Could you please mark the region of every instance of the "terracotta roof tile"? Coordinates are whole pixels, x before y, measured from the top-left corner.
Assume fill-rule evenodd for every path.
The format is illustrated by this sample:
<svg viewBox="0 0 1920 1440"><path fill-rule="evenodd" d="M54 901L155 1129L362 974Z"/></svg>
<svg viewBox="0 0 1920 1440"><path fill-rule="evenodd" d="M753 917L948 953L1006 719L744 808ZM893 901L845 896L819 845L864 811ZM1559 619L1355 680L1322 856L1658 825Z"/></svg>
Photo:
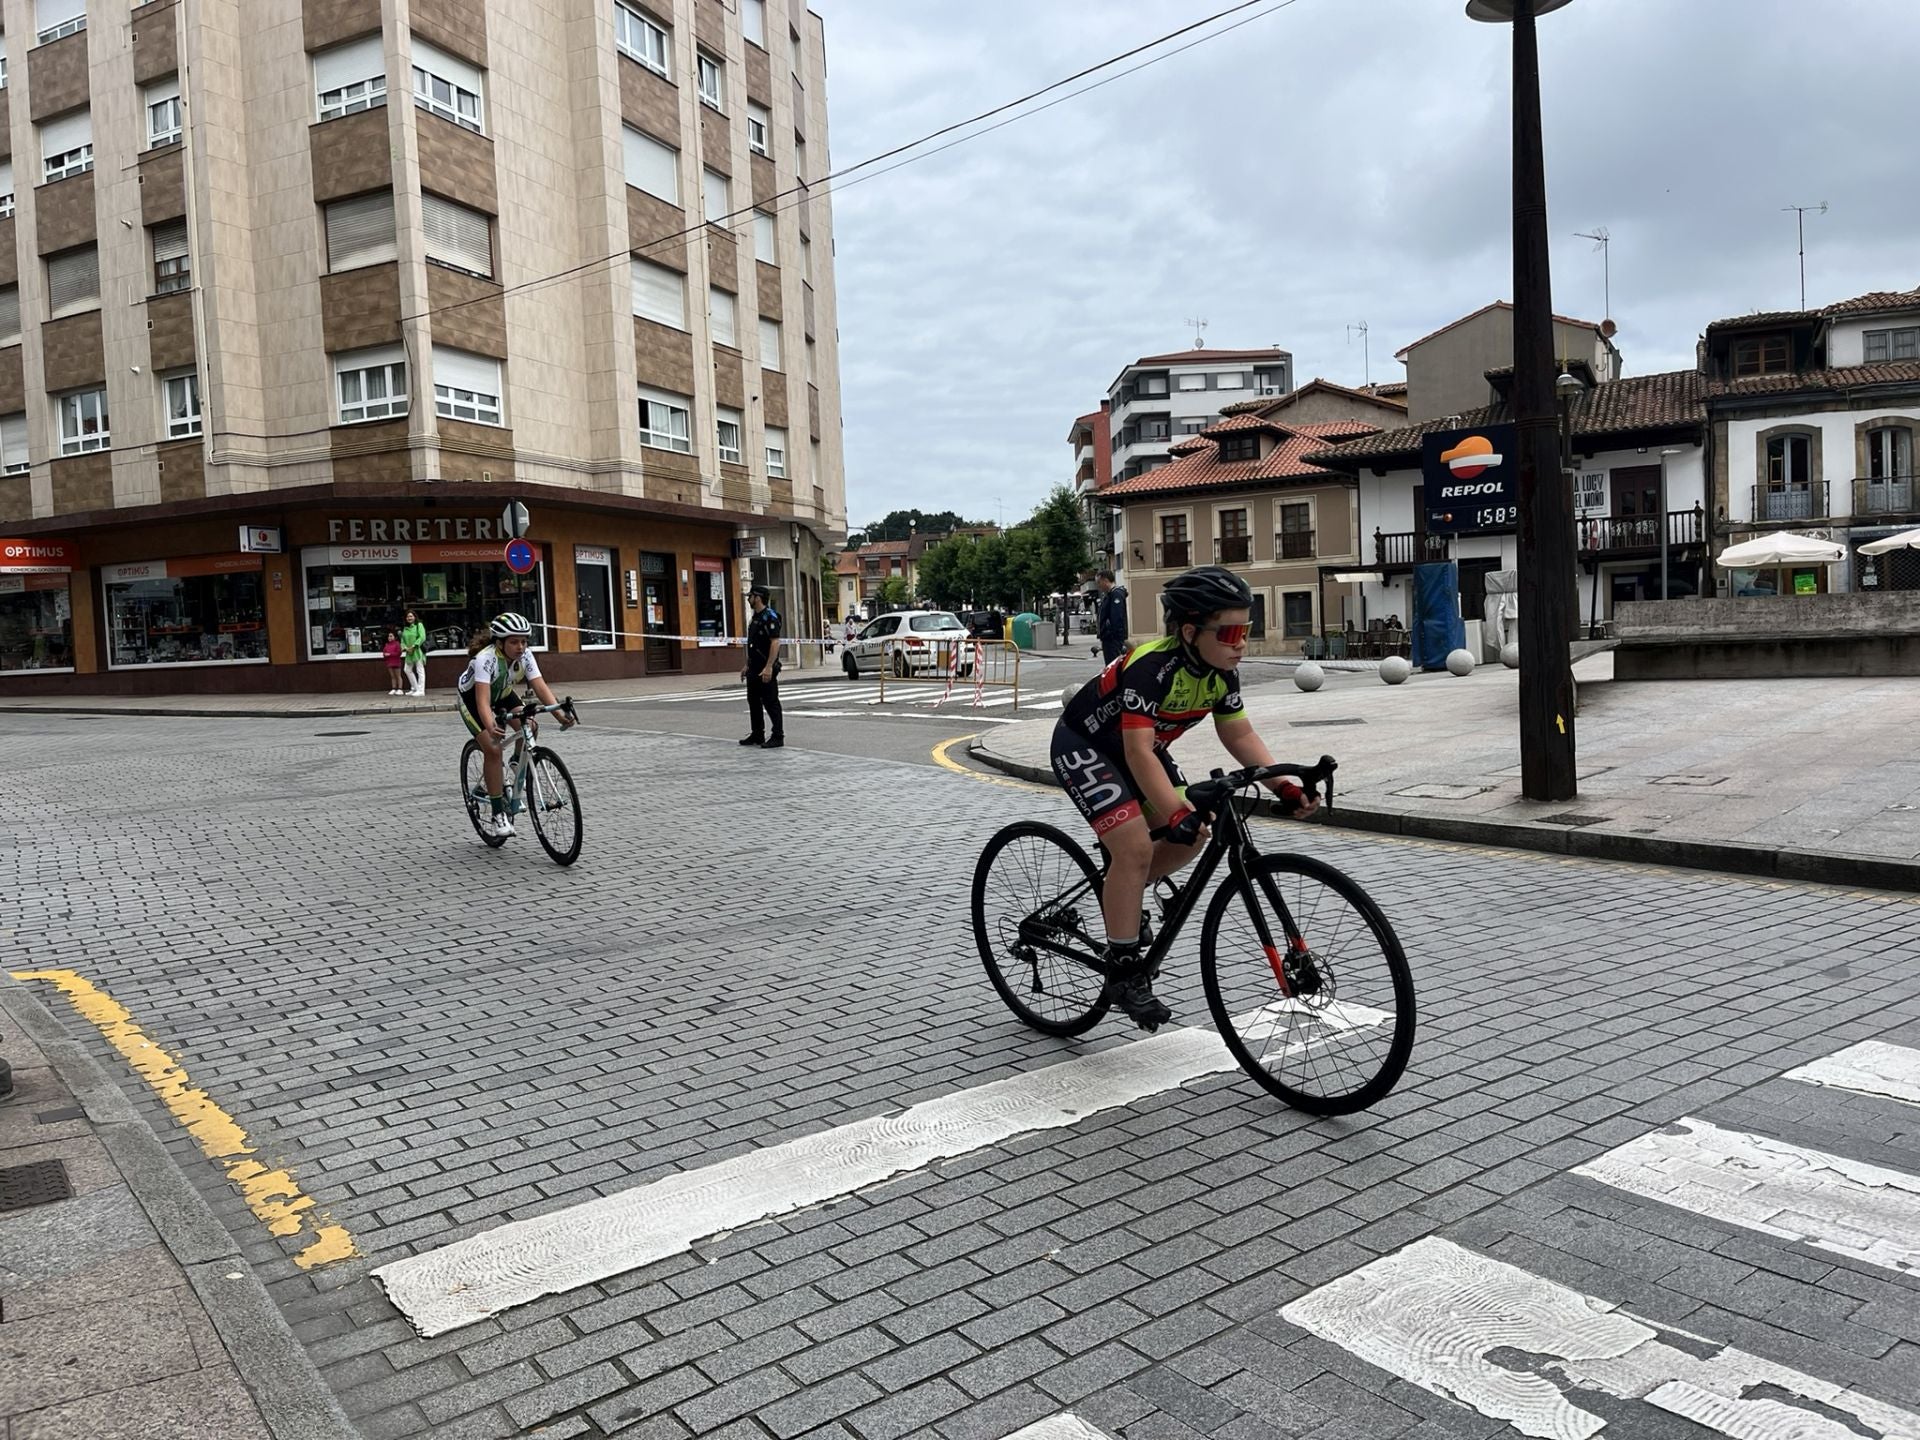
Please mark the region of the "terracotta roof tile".
<svg viewBox="0 0 1920 1440"><path fill-rule="evenodd" d="M1276 360L1290 358L1290 352L1277 348L1230 350L1198 347L1184 351L1140 357L1133 365L1162 365L1240 361Z"/></svg>
<svg viewBox="0 0 1920 1440"><path fill-rule="evenodd" d="M1755 394L1773 394L1800 391L1846 390L1872 385L1920 382L1920 361L1889 361L1845 367L1836 367L1751 377L1717 382L1711 391L1714 397L1736 397Z"/></svg>
<svg viewBox="0 0 1920 1440"><path fill-rule="evenodd" d="M1828 317L1920 308L1920 287L1904 292L1872 292L1828 305L1822 313Z"/></svg>
<svg viewBox="0 0 1920 1440"><path fill-rule="evenodd" d="M1336 481L1344 477L1305 460L1310 452L1324 450L1330 440L1373 433L1375 427L1364 422L1347 420L1284 426L1240 416L1193 438L1191 448L1177 447L1180 458L1165 466L1109 487L1103 495L1124 498L1142 494L1220 488L1277 481L1322 478ZM1263 459L1222 463L1213 436L1249 430L1263 431L1284 437ZM1252 424L1235 422L1253 420Z"/></svg>
<svg viewBox="0 0 1920 1440"><path fill-rule="evenodd" d="M1794 311L1761 312L1740 316L1728 317L1711 322L1707 327L1707 332L1800 322L1810 323L1819 319L1822 312L1816 309Z"/></svg>

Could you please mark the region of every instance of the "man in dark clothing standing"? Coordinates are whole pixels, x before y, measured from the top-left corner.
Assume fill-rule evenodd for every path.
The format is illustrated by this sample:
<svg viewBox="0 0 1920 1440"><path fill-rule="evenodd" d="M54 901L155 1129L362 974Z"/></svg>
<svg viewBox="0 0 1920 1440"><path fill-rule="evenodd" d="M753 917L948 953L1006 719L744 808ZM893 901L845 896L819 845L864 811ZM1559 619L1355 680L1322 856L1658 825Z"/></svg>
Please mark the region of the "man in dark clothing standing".
<svg viewBox="0 0 1920 1440"><path fill-rule="evenodd" d="M1108 665L1125 652L1128 634L1126 605L1127 590L1116 585L1112 570L1103 569L1096 572L1096 627L1104 663Z"/></svg>
<svg viewBox="0 0 1920 1440"><path fill-rule="evenodd" d="M751 733L738 743L780 749L784 743L782 712L778 692L780 617L770 602L770 591L763 585L754 585L749 592L749 603L753 612L747 635L747 665L743 670L750 712ZM763 713L771 723L770 733L763 725Z"/></svg>

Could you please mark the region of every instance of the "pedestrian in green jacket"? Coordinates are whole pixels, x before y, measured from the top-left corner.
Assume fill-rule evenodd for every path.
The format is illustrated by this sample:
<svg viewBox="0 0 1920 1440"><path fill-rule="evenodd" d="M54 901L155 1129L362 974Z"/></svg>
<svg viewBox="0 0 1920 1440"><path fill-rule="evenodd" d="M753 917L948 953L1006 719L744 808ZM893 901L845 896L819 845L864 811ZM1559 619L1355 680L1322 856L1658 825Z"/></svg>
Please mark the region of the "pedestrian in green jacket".
<svg viewBox="0 0 1920 1440"><path fill-rule="evenodd" d="M425 656L426 630L414 611L408 610L405 616L405 624L401 637L405 675L409 686L408 693L417 697L425 694Z"/></svg>

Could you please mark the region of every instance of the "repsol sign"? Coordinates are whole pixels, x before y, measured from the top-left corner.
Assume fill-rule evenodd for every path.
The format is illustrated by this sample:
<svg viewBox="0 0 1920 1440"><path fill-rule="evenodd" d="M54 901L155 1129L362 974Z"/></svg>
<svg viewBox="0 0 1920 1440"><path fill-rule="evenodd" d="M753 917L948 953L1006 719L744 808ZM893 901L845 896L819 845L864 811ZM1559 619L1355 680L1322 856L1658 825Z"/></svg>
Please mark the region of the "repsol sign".
<svg viewBox="0 0 1920 1440"><path fill-rule="evenodd" d="M331 544L348 543L399 544L440 541L504 541L510 538L505 532L499 517L473 516L434 516L421 518L356 517L329 519L328 539Z"/></svg>
<svg viewBox="0 0 1920 1440"><path fill-rule="evenodd" d="M1431 432L1423 437L1422 463L1427 533L1453 535L1508 532L1518 527L1518 474L1516 427L1506 424L1467 429Z"/></svg>

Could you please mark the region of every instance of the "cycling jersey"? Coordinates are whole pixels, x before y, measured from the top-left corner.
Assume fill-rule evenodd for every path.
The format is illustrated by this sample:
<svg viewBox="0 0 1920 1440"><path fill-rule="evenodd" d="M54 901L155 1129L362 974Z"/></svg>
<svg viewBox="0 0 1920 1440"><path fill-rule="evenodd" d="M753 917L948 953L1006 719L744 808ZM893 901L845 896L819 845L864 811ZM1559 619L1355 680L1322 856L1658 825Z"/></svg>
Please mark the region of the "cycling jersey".
<svg viewBox="0 0 1920 1440"><path fill-rule="evenodd" d="M488 687L490 704L496 705L523 681L540 678L540 670L531 647L524 649L518 659L508 664L498 646L490 644L472 656L459 678L458 686L463 698L484 684Z"/></svg>
<svg viewBox="0 0 1920 1440"><path fill-rule="evenodd" d="M1166 636L1137 646L1113 662L1075 695L1065 708L1058 726L1116 758L1124 756L1122 732L1132 729L1152 729L1156 749L1164 750L1209 713L1221 721L1245 715L1238 670L1223 672L1203 666L1198 672L1188 666L1178 637Z"/></svg>

